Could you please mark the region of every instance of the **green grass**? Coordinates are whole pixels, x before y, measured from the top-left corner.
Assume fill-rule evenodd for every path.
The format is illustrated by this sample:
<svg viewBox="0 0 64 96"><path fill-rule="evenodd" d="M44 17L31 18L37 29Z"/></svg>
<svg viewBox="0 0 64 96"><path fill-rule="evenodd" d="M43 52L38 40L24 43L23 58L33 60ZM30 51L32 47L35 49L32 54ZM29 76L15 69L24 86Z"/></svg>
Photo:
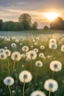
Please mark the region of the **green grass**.
<svg viewBox="0 0 64 96"><path fill-rule="evenodd" d="M64 30L53 30L49 29L47 30L41 29L37 29L39 30L32 30L20 31L0 31L0 35L3 36L1 35L8 36L24 36L32 34L33 35L42 35L40 34L45 35L50 35L48 34L52 35L55 34L59 34L63 35L64 34Z"/></svg>
<svg viewBox="0 0 64 96"><path fill-rule="evenodd" d="M49 66L51 61L56 60L60 61L62 64L62 70L59 72L55 73L54 78L57 82L58 82L59 86L58 90L54 93L51 93L51 96L64 96L64 53L62 52L61 51L61 44L59 44L60 40L61 40L61 36L58 37L60 38L56 38L57 40L58 48L55 50L51 49L48 47L49 41L49 39L52 37L48 37L44 38L42 36L38 38L40 39L38 41L35 36L34 38L38 43L39 44L35 45L34 44L31 37L27 38L29 39L25 38L24 40L20 39L19 43L15 43L17 44L17 48L11 48L11 43L15 42L15 40L5 41L4 39L0 39L0 48L5 48L3 47L8 46L8 49L12 51L10 52L18 51L22 54L23 53L22 48L22 46L27 45L31 51L32 50L35 48L38 48L39 52L38 55L40 52L44 53L44 54L46 58L49 54L51 57L51 58L42 59L38 57L34 60L30 61L26 61L26 60L27 59L23 58L18 62L16 62L16 70L14 72L12 71L13 65L13 60L11 60L11 57L8 57L10 69L10 73L9 75L13 77L15 81L15 83L11 88L11 90L15 90L16 92L16 94L11 96L22 96L22 91L23 83L20 83L19 79L18 76L19 78L19 73L24 70L27 70L31 72L33 76L32 82L31 82L27 84L26 83L25 90L25 96L30 96L31 93L35 90L40 90L45 92L46 96L48 96L48 92L45 90L43 86L44 86L44 82L48 79L51 79L52 77L53 72L50 70ZM8 69L7 65L8 65L7 59L3 61L1 59L0 62L0 96L9 96L9 92L7 86L6 87L3 83L3 79L8 76ZM35 63L37 60L41 60L43 62L43 66L42 67L38 69L38 72L36 69ZM49 35L50 33L54 32L55 32L54 30L51 32L51 30L47 30L47 31L43 30L43 34L45 34L46 31L47 35L49 31ZM43 50L40 49L40 46L43 45L45 46L45 49ZM37 35L39 32L42 33L42 30L37 30ZM2 69L1 67L3 64L3 75L2 73ZM35 34L35 31L30 31L34 34ZM36 73L37 71L37 77L35 77ZM63 31L59 31L59 33L62 32L63 34ZM31 48L31 46L32 45L35 47ZM22 41L22 45L18 45L21 43ZM33 70L32 68L31 66L33 66ZM24 67L21 66L24 65ZM56 31L57 32L58 32L58 30Z"/></svg>
<svg viewBox="0 0 64 96"><path fill-rule="evenodd" d="M33 33L37 34L36 33L38 34L39 33L47 34L56 33L64 33L64 30L58 30L46 29L48 30L43 29L39 29L35 30L28 30L23 32Z"/></svg>

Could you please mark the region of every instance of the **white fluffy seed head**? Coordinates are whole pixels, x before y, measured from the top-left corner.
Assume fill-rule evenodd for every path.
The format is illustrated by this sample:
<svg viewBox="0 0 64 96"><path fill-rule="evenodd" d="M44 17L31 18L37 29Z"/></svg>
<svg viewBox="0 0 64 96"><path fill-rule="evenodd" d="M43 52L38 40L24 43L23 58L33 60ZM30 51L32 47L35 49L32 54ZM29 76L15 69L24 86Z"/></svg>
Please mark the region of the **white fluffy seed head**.
<svg viewBox="0 0 64 96"><path fill-rule="evenodd" d="M12 60L19 61L21 58L21 54L18 52L16 51L12 53L11 58Z"/></svg>
<svg viewBox="0 0 64 96"><path fill-rule="evenodd" d="M32 92L30 96L46 96L44 92L37 90L33 92Z"/></svg>
<svg viewBox="0 0 64 96"><path fill-rule="evenodd" d="M52 79L47 79L49 80L46 80L44 84L44 88L48 91L53 92L57 91L58 87L58 85L57 81L56 81Z"/></svg>
<svg viewBox="0 0 64 96"><path fill-rule="evenodd" d="M37 53L34 51L32 50L26 53L26 57L30 59L31 60L33 60L37 58Z"/></svg>
<svg viewBox="0 0 64 96"><path fill-rule="evenodd" d="M19 78L20 82L26 83L31 82L32 78L32 75L29 71L25 70L26 71L22 71L19 75Z"/></svg>
<svg viewBox="0 0 64 96"><path fill-rule="evenodd" d="M36 60L35 66L40 67L44 66L43 65L42 61L38 60L37 62Z"/></svg>
<svg viewBox="0 0 64 96"><path fill-rule="evenodd" d="M50 64L50 69L53 71L57 72L61 70L62 69L62 65L60 61L52 61Z"/></svg>
<svg viewBox="0 0 64 96"><path fill-rule="evenodd" d="M3 81L6 86L12 86L14 83L14 79L12 77L8 76L9 77L6 77Z"/></svg>

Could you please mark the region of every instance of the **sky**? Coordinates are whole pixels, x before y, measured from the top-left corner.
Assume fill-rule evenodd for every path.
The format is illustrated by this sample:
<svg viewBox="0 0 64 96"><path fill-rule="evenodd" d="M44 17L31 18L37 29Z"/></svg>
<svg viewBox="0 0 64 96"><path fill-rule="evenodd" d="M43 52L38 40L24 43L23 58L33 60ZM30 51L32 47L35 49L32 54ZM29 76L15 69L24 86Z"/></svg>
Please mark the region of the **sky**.
<svg viewBox="0 0 64 96"><path fill-rule="evenodd" d="M45 25L49 25L50 23L51 22L47 19L45 14L48 12L56 12L60 14L60 18L61 16L64 20L64 0L0 0L0 19L3 19L3 21L18 21L19 16L24 13L26 13L30 14L30 15L32 18L32 22L37 21L39 25L39 29L41 26L41 28Z"/></svg>

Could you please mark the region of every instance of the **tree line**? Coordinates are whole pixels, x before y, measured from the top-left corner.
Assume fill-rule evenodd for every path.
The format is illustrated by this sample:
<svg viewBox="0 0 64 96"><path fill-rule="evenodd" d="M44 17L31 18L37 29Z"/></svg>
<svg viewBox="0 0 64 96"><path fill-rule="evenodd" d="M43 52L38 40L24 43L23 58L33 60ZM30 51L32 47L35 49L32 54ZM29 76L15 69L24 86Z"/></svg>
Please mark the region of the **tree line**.
<svg viewBox="0 0 64 96"><path fill-rule="evenodd" d="M16 31L29 30L36 30L38 27L38 23L36 22L32 23L32 19L30 15L26 13L23 14L22 13L18 19L18 22L9 21L3 22L3 20L0 20L0 31ZM50 23L50 28L47 27L49 26L44 26L44 29L53 29L57 30L55 29L60 30L64 30L64 20L60 17L58 17Z"/></svg>
<svg viewBox="0 0 64 96"><path fill-rule="evenodd" d="M50 27L49 28L46 24L44 27L44 29L48 29L59 30L64 30L64 20L60 17L58 17L50 23Z"/></svg>
<svg viewBox="0 0 64 96"><path fill-rule="evenodd" d="M38 23L36 22L35 21L32 25L32 20L30 15L28 14L22 14L21 16L20 14L20 18L19 16L18 22L9 21L3 22L4 21L0 19L0 31L16 31L29 30L36 30L38 26Z"/></svg>
<svg viewBox="0 0 64 96"><path fill-rule="evenodd" d="M61 17L57 17L56 19L51 22L50 27L51 29L64 30L64 21Z"/></svg>

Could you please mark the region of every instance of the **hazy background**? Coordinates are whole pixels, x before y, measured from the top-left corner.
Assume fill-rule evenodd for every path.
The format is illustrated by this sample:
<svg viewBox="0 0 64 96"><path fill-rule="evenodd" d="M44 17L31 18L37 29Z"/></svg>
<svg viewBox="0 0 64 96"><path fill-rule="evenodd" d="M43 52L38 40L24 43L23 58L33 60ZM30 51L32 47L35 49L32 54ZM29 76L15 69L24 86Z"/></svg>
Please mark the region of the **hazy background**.
<svg viewBox="0 0 64 96"><path fill-rule="evenodd" d="M48 11L59 12L60 14L60 18L61 16L64 20L64 0L0 0L0 19L3 19L5 21L18 21L18 17L23 13L27 13L31 15L32 19L32 22L37 21L39 25L39 29L40 28L45 25L49 25L50 21L45 17L45 13L50 12Z"/></svg>

